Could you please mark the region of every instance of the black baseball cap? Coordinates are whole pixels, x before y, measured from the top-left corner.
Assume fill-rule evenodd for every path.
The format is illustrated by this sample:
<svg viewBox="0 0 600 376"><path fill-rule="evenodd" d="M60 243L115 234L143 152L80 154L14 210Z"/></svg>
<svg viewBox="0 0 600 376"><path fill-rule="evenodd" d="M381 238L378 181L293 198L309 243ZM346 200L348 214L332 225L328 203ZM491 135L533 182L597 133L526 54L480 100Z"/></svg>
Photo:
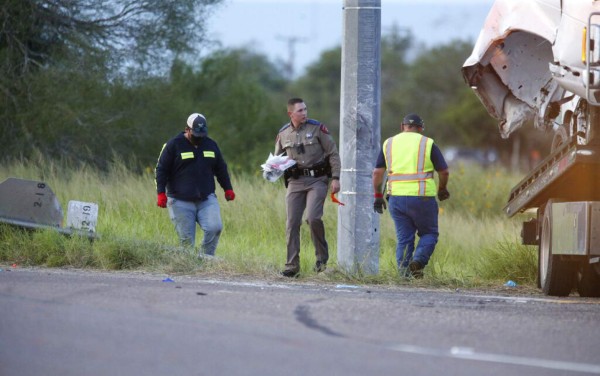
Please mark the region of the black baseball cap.
<svg viewBox="0 0 600 376"><path fill-rule="evenodd" d="M410 113L403 118L402 124L413 126L424 127L424 123L420 116L414 113Z"/></svg>
<svg viewBox="0 0 600 376"><path fill-rule="evenodd" d="M191 130L193 136L198 137L205 137L207 134L207 122L205 117L201 114L197 113L193 113L188 117L187 121L187 125Z"/></svg>

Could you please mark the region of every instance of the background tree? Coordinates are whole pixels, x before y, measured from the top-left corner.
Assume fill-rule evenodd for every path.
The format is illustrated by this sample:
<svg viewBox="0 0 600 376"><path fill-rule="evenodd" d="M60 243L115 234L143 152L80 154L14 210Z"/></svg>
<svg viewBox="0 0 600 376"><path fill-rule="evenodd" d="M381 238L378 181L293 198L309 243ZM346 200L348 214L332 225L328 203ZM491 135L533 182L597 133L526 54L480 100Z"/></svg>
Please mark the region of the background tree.
<svg viewBox="0 0 600 376"><path fill-rule="evenodd" d="M283 78L283 74L263 55L253 53L245 49L219 51L202 61L198 72L194 72L188 67L181 67L172 73L172 93L177 96L182 103L180 110L170 109L179 116L198 111L206 115L209 127L209 136L217 140L231 168L256 173L260 172L260 165L274 149L275 139L278 130L285 120L285 104L280 105L281 93L287 83Z"/></svg>
<svg viewBox="0 0 600 376"><path fill-rule="evenodd" d="M288 97L301 97L306 101L308 110L309 117L317 119L326 125L336 140L339 134L340 112L341 59L341 47L337 47L325 51L321 54L318 60L307 68L305 74L290 84L285 100L280 100L280 107L284 113ZM289 121L289 118L284 118L285 123Z"/></svg>
<svg viewBox="0 0 600 376"><path fill-rule="evenodd" d="M203 27L211 11L221 0L186 0L165 3L159 0L96 2L92 0L5 0L0 8L0 159L25 158L41 154L47 158L86 162L103 168L116 156L130 161L132 166L153 168L162 143L182 130L188 114L198 111L207 115L210 135L219 142L233 171L259 173L260 165L272 150L277 131L287 120L285 102L291 95L306 98L311 116L325 122L335 139L339 136L340 117L341 48L337 47L323 52L315 63L308 67L304 75L291 82L286 79L281 67L249 49L224 49L206 53L207 42ZM520 137L521 148L540 147L531 143L544 135L519 137L529 129L524 129L509 140L499 139L495 123L463 81L460 68L471 51L472 43L460 40L432 48L418 45L410 32L394 26L381 37L381 122L383 139L397 133L401 119L407 112L418 112L425 118L428 133L443 145L494 147L514 155L513 139Z"/></svg>
<svg viewBox="0 0 600 376"><path fill-rule="evenodd" d="M210 7L221 0L184 0L170 3L156 0L100 2L89 0L7 0L0 4L0 72L0 142L4 156L27 155L36 148L44 155L73 157L82 153L81 137L95 137L100 142L123 113L107 111L103 106L110 102L111 91L140 76L163 75L175 56L185 57L191 51L196 52L204 39L203 28ZM122 79L127 72L127 80Z"/></svg>
<svg viewBox="0 0 600 376"><path fill-rule="evenodd" d="M460 69L466 58L471 52L473 46L470 42L455 40L450 43L425 50L412 62L411 69L405 89L409 108L408 112L418 112L425 120L428 134L446 145L450 144L472 146L481 145L497 139L497 134L494 130L495 122L487 113L473 92L464 82Z"/></svg>
<svg viewBox="0 0 600 376"><path fill-rule="evenodd" d="M337 139L340 127L340 96L341 74L341 46L323 52L320 56L319 60L307 68L305 75L301 77L290 85L289 96L300 96L308 102L310 116L314 117L326 124L333 135ZM397 132L397 117L398 107L405 107L397 102L403 100L404 96L395 94L401 91L407 80L408 65L406 61L408 52L413 44L412 34L395 26L390 29L389 33L383 35L381 42L381 99L382 119L381 124L383 129L393 128L390 135Z"/></svg>
<svg viewBox="0 0 600 376"><path fill-rule="evenodd" d="M400 28L395 24L388 33L382 36L381 47L381 136L383 140L398 133L401 120L405 113L411 112L410 107L410 100L411 94L408 90L408 82L410 78L410 55L415 53L416 49L414 37L411 32Z"/></svg>

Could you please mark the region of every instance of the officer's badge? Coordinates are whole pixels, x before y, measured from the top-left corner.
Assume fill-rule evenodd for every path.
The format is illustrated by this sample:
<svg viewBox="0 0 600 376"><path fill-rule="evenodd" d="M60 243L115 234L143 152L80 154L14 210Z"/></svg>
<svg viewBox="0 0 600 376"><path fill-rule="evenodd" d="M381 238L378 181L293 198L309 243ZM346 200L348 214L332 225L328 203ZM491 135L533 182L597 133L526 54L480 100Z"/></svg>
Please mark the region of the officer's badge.
<svg viewBox="0 0 600 376"><path fill-rule="evenodd" d="M313 136L313 134L309 132L309 133L306 134L306 138L312 138Z"/></svg>

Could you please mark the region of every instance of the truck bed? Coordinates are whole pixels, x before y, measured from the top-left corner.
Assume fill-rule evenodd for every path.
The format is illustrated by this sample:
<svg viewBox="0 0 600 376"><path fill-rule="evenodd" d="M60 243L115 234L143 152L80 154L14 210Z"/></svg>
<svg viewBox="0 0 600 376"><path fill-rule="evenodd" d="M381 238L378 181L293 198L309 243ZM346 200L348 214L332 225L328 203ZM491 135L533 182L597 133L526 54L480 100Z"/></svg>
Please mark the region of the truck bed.
<svg viewBox="0 0 600 376"><path fill-rule="evenodd" d="M511 217L528 209L537 208L543 205L551 198L563 201L595 201L600 200L600 145L577 145L574 139L570 142L565 144L545 159L528 175L513 188L510 194L508 202L504 209L506 214Z"/></svg>

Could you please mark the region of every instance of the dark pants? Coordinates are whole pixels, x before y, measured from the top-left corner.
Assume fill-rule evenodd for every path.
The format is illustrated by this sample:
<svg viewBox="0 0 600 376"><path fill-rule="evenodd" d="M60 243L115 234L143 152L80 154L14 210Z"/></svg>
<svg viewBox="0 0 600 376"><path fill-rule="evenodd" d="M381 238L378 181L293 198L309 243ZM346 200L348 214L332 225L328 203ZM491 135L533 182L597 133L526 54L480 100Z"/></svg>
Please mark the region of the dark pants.
<svg viewBox="0 0 600 376"><path fill-rule="evenodd" d="M403 196L390 196L389 203L389 211L395 224L397 240L396 257L399 268L406 268L411 260L417 261L423 266L427 265L433 253L438 240L438 205L435 197ZM415 250L415 235L419 235L419 240Z"/></svg>
<svg viewBox="0 0 600 376"><path fill-rule="evenodd" d="M322 219L324 202L326 198L328 190L328 178L325 176L316 178L302 176L297 179L290 179L287 189L286 199L287 217L286 229L287 247L287 255L286 270L290 270L296 272L300 271L300 228L305 207L307 212L306 218L310 228L311 236L315 249L316 260L326 264L328 260L328 246L325 236L325 231Z"/></svg>

